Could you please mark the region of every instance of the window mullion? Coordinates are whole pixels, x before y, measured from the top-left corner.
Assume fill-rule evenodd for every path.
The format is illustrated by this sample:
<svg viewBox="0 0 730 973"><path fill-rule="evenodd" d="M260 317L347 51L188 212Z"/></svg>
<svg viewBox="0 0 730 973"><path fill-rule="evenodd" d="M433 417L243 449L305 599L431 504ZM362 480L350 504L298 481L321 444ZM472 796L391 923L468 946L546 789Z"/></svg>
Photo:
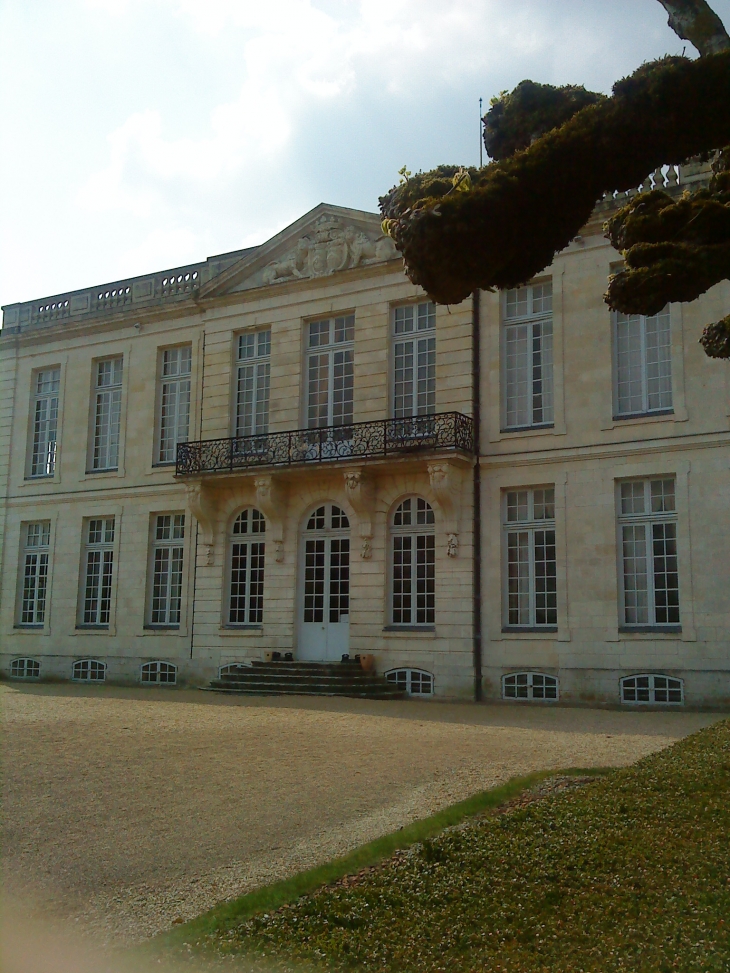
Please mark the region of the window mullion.
<svg viewBox="0 0 730 973"><path fill-rule="evenodd" d="M647 362L646 331L646 318L642 315L640 318L640 344L641 368L642 409L644 413L648 412L649 406L648 385ZM649 506L646 510L650 510Z"/></svg>
<svg viewBox="0 0 730 973"><path fill-rule="evenodd" d="M246 541L241 544L244 553L245 561L245 566L243 574L243 591L244 619L247 624L251 622L250 587L251 565L251 549L252 545L250 541Z"/></svg>
<svg viewBox="0 0 730 973"><path fill-rule="evenodd" d="M527 394L527 416L529 425L535 425L534 392L536 363L535 340L536 331L539 327L538 323L532 322L528 325L529 342L528 347L528 371Z"/></svg>
<svg viewBox="0 0 730 973"><path fill-rule="evenodd" d="M535 528L527 528L528 538L529 578L529 626L535 626L536 622L536 604L535 589L536 585L535 576Z"/></svg>

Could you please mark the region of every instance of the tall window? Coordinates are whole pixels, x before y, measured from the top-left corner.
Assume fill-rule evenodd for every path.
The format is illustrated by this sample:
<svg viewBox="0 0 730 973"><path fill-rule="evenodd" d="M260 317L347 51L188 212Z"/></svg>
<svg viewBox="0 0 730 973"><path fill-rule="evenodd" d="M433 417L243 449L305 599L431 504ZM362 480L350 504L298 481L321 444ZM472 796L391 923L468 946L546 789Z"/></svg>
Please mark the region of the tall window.
<svg viewBox="0 0 730 973"><path fill-rule="evenodd" d="M92 464L94 470L117 469L119 453L122 381L123 359L119 357L98 362L96 366L96 379L94 433Z"/></svg>
<svg viewBox="0 0 730 973"><path fill-rule="evenodd" d="M263 619L264 564L265 560L265 518L257 509L243 510L234 521L230 541L230 591L228 611L228 625L262 624Z"/></svg>
<svg viewBox="0 0 730 973"><path fill-rule="evenodd" d="M86 527L85 550L85 574L83 594L83 604L80 621L84 625L101 626L108 627L110 617L115 521L114 517L89 520Z"/></svg>
<svg viewBox="0 0 730 973"><path fill-rule="evenodd" d="M430 505L422 498L412 497L400 502L394 513L391 526L392 560L392 586L391 619L393 625L432 625L435 621L435 551L434 514Z"/></svg>
<svg viewBox="0 0 730 973"><path fill-rule="evenodd" d="M36 477L53 475L55 470L57 446L57 431L60 383L60 368L56 367L36 372L34 378L32 413L33 413L33 436L30 475Z"/></svg>
<svg viewBox="0 0 730 973"><path fill-rule="evenodd" d="M653 316L614 314L616 369L616 409L619 416L668 411L672 408L671 342L669 306Z"/></svg>
<svg viewBox="0 0 730 973"><path fill-rule="evenodd" d="M646 625L652 626L675 625L680 624L675 489L674 478L625 481L620 484L619 517L622 569L622 621L625 626Z"/></svg>
<svg viewBox="0 0 730 973"><path fill-rule="evenodd" d="M161 360L160 385L160 409L157 463L170 463L175 461L177 442L187 442L189 435L190 404L191 394L191 370L192 350L191 345L163 350Z"/></svg>
<svg viewBox="0 0 730 973"><path fill-rule="evenodd" d="M397 306L393 308L393 365L394 369L393 408L394 419L434 414L436 410L436 306L430 301L423 301L416 304Z"/></svg>
<svg viewBox="0 0 730 973"><path fill-rule="evenodd" d="M307 428L349 425L353 420L354 350L354 335L355 317L351 314L330 319L310 322L307 327Z"/></svg>
<svg viewBox="0 0 730 973"><path fill-rule="evenodd" d="M24 626L41 626L45 623L49 568L50 526L49 520L26 524L23 529L22 574L22 595L20 609L20 624Z"/></svg>
<svg viewBox="0 0 730 973"><path fill-rule="evenodd" d="M183 546L185 523L185 514L165 514L156 516L153 530L150 610L149 621L152 626L177 627L180 623L183 562Z"/></svg>
<svg viewBox="0 0 730 973"><path fill-rule="evenodd" d="M269 413L271 331L266 330L239 335L238 344L236 411L236 436L246 436L266 433L268 429Z"/></svg>
<svg viewBox="0 0 730 973"><path fill-rule="evenodd" d="M548 281L506 291L504 307L504 329L505 427L509 429L545 425L554 423L553 373L552 281Z"/></svg>
<svg viewBox="0 0 730 973"><path fill-rule="evenodd" d="M556 553L554 487L507 491L504 497L504 524L506 567L506 622L508 626L538 628L542 626L555 627L557 623Z"/></svg>

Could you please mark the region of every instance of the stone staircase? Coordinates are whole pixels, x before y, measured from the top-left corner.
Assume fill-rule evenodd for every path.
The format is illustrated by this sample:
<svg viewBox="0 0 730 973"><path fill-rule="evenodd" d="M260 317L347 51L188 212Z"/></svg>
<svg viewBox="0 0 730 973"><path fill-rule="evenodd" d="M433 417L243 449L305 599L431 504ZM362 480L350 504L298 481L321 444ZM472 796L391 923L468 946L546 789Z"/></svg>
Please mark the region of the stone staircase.
<svg viewBox="0 0 730 973"><path fill-rule="evenodd" d="M353 660L330 663L291 661L254 662L249 665L242 665L232 668L210 684L209 690L223 693L253 695L302 695L341 696L374 699L399 699L405 696L404 692L374 672L363 671L359 662Z"/></svg>

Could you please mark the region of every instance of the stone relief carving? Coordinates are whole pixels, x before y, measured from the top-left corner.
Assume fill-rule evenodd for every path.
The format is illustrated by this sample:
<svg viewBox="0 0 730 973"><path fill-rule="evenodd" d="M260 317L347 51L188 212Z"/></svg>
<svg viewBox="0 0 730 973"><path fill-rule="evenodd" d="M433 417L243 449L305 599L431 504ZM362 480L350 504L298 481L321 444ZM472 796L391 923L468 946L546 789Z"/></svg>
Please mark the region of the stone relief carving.
<svg viewBox="0 0 730 973"><path fill-rule="evenodd" d="M294 279L325 276L342 270L384 261L396 257L397 251L391 238L380 235L373 237L353 226L343 224L339 219L324 215L315 223L313 233L301 238L293 249L264 268L262 276L265 285Z"/></svg>
<svg viewBox="0 0 730 973"><path fill-rule="evenodd" d="M256 492L256 504L267 519L267 532L272 536L276 562L281 563L284 559L284 527L286 504L286 496L280 483L271 475L255 477L254 484Z"/></svg>
<svg viewBox="0 0 730 973"><path fill-rule="evenodd" d="M372 481L364 475L363 470L350 470L343 473L346 494L359 519L359 532L362 539L361 554L361 559L370 559L372 555L372 544L373 530L372 523L374 508L374 487Z"/></svg>
<svg viewBox="0 0 730 973"><path fill-rule="evenodd" d="M188 504L193 514L201 527L203 548L204 546L206 564L211 566L214 562L214 556L216 517L215 506L210 493L202 483L198 482L186 483Z"/></svg>
<svg viewBox="0 0 730 973"><path fill-rule="evenodd" d="M459 534L458 519L460 503L461 471L453 464L446 462L428 464L427 468L431 487L442 509L445 520L445 529L447 540L447 556L452 557L458 556L458 538Z"/></svg>

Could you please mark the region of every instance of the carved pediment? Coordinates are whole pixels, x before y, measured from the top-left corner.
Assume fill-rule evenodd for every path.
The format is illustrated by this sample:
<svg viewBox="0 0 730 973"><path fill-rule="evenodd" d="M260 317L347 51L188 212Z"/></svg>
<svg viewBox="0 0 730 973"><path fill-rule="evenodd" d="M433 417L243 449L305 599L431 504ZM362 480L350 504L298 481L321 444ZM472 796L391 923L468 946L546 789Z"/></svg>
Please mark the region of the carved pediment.
<svg viewBox="0 0 730 973"><path fill-rule="evenodd" d="M312 231L298 240L294 248L266 265L262 272L262 283L269 284L300 278L323 277L346 269L386 261L398 255L392 239L381 234L369 233L355 225L346 223L335 217L324 215L316 221Z"/></svg>
<svg viewBox="0 0 730 973"><path fill-rule="evenodd" d="M202 295L247 290L252 288L305 279L322 278L343 271L389 261L399 256L392 239L383 235L375 214L322 205L230 268L204 288Z"/></svg>

